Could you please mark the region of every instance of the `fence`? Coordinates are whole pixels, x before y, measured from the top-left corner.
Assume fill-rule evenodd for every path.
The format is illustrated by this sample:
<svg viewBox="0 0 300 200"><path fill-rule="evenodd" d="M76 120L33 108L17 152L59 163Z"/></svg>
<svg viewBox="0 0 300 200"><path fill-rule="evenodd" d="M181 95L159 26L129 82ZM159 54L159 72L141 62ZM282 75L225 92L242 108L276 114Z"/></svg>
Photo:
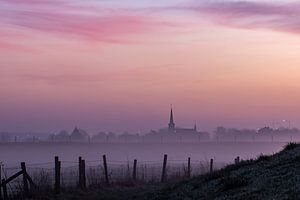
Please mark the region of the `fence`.
<svg viewBox="0 0 300 200"><path fill-rule="evenodd" d="M216 169L224 167L226 163L217 163L212 159L209 161L199 161L188 158L185 160L169 160L167 155L164 156L162 161L140 161L136 160L124 162L125 161L116 161L107 159L106 155L104 155L98 160L87 161L80 157L79 156L78 161L61 161L56 155L54 162L27 164L25 168L25 163L21 163L21 172L19 166L12 167L4 166L1 167L0 174L6 184L1 184L0 195L0 199L7 199L8 196L23 191L28 192L28 181L30 184L31 188L37 187L41 190L53 190L56 194L60 193L62 189L69 188L73 188L77 187L83 190L104 185L110 186L117 184L122 185L139 183L150 184L162 182L162 183L182 180L206 173L211 172ZM234 161L239 162L239 158ZM23 174L23 178L19 176ZM5 195L1 194L5 191Z"/></svg>
<svg viewBox="0 0 300 200"><path fill-rule="evenodd" d="M29 195L29 186L30 184L30 189L32 190L38 187L35 184L32 179L27 172L25 162L22 162L21 165L21 170L15 173L11 176L8 178L4 172L5 178L1 179L2 178L2 174L1 171L2 167L1 165L0 174L1 183L0 186L0 198L1 200L3 199L5 200L9 198L8 187L8 185L11 190L11 186L10 183L21 176L22 176L23 188L18 191L23 193L22 194L22 195L27 196Z"/></svg>

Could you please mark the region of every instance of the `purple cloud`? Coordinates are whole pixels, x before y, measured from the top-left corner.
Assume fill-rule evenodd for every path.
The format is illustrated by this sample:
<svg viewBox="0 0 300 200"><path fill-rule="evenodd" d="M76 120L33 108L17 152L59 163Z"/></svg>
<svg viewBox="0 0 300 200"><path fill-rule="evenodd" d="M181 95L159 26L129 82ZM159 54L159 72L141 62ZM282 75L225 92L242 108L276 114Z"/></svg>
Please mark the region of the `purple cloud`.
<svg viewBox="0 0 300 200"><path fill-rule="evenodd" d="M256 29L261 28L291 33L300 34L300 3L275 3L240 1L194 1L188 5L182 4L168 7L128 8L117 8L112 7L108 8L96 4L93 6L87 2L67 0L0 0L0 49L18 49L19 45L15 42L16 38L13 34L13 29L17 30L25 35L29 33L35 32L43 34L50 34L62 37L68 38L72 37L94 42L113 42L115 43L130 42L130 35L159 31L163 27L180 27L177 21L167 22L162 19L158 22L155 11L159 11L159 16L165 12L176 10L192 12L207 17L215 23L227 26L239 28ZM7 27L11 30L8 37L2 37L1 33Z"/></svg>
<svg viewBox="0 0 300 200"><path fill-rule="evenodd" d="M146 33L153 30L159 30L162 26L166 26L167 24L155 20L151 17L134 11L122 9L106 8L99 6L92 6L87 3L83 4L79 4L78 1L64 0L30 0L26 1L18 0L0 0L0 24L2 27L14 27L19 31L25 31L29 30L52 35L63 36L68 38L73 37L95 42L128 42L128 35Z"/></svg>
<svg viewBox="0 0 300 200"><path fill-rule="evenodd" d="M247 29L264 28L279 31L300 34L300 3L291 2L287 3L276 3L237 1L226 1L222 2L218 1L205 1L207 2L197 3L198 2L193 3L189 6L179 8L186 10L197 13L201 15L207 16L214 22L222 25L240 28L249 28Z"/></svg>

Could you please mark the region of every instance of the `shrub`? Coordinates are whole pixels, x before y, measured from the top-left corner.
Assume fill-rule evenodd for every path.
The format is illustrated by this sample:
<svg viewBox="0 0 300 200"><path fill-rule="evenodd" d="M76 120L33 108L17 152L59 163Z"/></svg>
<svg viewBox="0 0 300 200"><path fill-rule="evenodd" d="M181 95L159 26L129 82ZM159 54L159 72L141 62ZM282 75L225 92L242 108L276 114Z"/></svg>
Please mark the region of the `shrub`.
<svg viewBox="0 0 300 200"><path fill-rule="evenodd" d="M294 149L299 146L300 146L299 144L292 142L288 143L284 148L284 150L290 150Z"/></svg>
<svg viewBox="0 0 300 200"><path fill-rule="evenodd" d="M257 161L270 161L272 157L270 156L261 154L258 158Z"/></svg>

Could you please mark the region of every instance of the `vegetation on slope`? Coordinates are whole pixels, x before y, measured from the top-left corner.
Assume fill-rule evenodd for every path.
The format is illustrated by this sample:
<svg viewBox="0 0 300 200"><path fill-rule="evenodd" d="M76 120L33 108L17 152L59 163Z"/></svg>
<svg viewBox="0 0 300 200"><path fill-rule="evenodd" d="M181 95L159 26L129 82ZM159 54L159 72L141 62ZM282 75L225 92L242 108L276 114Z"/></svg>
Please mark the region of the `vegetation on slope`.
<svg viewBox="0 0 300 200"><path fill-rule="evenodd" d="M238 164L228 166L223 169L210 174L195 178L191 180L173 185L160 190L146 199L152 200L173 199L171 200L182 199L216 199L220 200L237 199L300 199L300 145L290 143L292 144L287 145L283 151L271 156L261 156L255 160L242 161Z"/></svg>

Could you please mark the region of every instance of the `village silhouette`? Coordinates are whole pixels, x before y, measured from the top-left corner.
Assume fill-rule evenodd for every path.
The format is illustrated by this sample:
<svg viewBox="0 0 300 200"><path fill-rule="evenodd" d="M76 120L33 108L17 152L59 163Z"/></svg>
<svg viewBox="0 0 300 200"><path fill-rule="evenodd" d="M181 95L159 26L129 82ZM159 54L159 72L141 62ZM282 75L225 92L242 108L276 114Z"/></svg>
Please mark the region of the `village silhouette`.
<svg viewBox="0 0 300 200"><path fill-rule="evenodd" d="M155 142L159 143L168 142L176 142L180 143L185 142L204 142L213 141L254 142L262 141L273 142L290 142L300 140L300 129L290 127L290 121L288 126L279 126L278 128L274 128L267 126L257 129L246 129L227 128L220 126L218 127L211 133L204 131L198 130L196 122L191 128L181 127L175 124L174 112L172 106L169 115L169 121L166 127L158 130L152 130L146 134L124 132L120 134L117 134L113 132L98 132L97 134L91 135L86 131L76 126L71 132L64 130L54 133L52 133L45 137L42 137L40 133L23 133L1 132L0 135L0 142L90 142L103 142L107 143L114 142Z"/></svg>

